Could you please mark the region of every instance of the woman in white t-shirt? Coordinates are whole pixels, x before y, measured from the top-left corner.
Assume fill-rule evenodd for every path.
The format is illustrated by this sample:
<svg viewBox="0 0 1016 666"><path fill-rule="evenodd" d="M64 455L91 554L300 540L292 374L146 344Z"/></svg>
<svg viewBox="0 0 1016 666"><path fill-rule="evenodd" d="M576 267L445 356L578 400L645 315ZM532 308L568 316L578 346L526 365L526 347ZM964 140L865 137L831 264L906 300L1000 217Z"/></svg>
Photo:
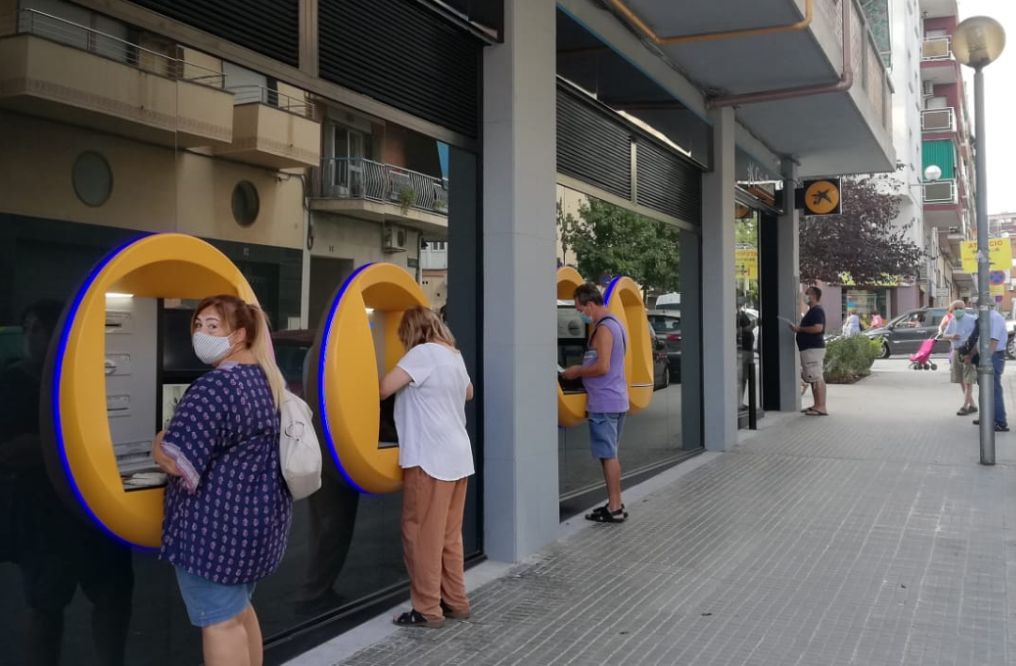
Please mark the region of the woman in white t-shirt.
<svg viewBox="0 0 1016 666"><path fill-rule="evenodd" d="M401 521L405 563L410 577L412 608L393 619L399 626L441 627L445 617L464 619L469 617L470 609L464 582L462 524L468 477L474 473L471 445L466 429L465 402L473 398L473 389L461 354L456 348L453 336L437 314L426 308L418 307L405 312L397 334L408 352L381 381L381 399L396 394L394 416L399 439L399 460L404 472L402 517Z"/></svg>

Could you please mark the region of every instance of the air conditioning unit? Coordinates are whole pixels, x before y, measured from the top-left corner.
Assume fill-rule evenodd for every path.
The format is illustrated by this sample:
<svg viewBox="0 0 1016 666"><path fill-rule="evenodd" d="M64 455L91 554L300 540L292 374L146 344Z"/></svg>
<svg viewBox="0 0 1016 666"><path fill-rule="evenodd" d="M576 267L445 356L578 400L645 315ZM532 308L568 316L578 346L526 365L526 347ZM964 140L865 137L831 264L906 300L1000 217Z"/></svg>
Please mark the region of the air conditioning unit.
<svg viewBox="0 0 1016 666"><path fill-rule="evenodd" d="M935 95L935 82L928 80L930 81L923 81L923 95L927 97L931 97Z"/></svg>
<svg viewBox="0 0 1016 666"><path fill-rule="evenodd" d="M406 229L392 226L384 227L383 234L383 251L388 253L403 252L407 250L407 240L408 234Z"/></svg>

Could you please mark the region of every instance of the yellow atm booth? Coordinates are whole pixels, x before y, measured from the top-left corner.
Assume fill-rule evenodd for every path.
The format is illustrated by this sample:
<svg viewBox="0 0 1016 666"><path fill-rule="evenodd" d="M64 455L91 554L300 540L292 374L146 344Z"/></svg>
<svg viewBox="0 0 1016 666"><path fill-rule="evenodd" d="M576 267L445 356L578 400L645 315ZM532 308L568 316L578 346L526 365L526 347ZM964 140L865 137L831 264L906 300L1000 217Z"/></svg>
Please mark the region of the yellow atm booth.
<svg viewBox="0 0 1016 666"><path fill-rule="evenodd" d="M151 441L158 428L156 413L160 391L157 346L158 299L199 299L219 293L233 294L248 302L257 302L254 293L239 269L222 253L204 241L184 234L155 234L139 238L114 250L94 267L65 309L49 354L45 373L42 422L51 445L47 462L55 482L100 527L114 539L139 548L158 548L161 540L164 480L150 460Z"/></svg>
<svg viewBox="0 0 1016 666"><path fill-rule="evenodd" d="M620 322L627 335L628 343L625 355L625 368L629 391L629 413L634 414L648 407L652 399L654 388L652 333L640 289L632 279L623 276L614 278L609 284L604 294L604 301L611 314ZM559 361L561 365L580 362L581 354L561 352L563 347L583 345L588 332L585 326L577 328L576 318L566 316L570 308L564 301L571 301L576 288L585 282L576 269L562 266L557 273L558 327ZM574 427L586 419L587 396L576 384L567 385L559 380L557 389L559 422L560 427Z"/></svg>
<svg viewBox="0 0 1016 666"><path fill-rule="evenodd" d="M396 434L390 420L390 403L381 405L379 375L394 368L406 351L396 335L403 312L417 306L428 306L427 298L418 284L402 267L378 262L360 267L339 287L324 318L311 354L316 365L315 376L309 384L309 400L319 420L323 444L347 483L361 493L380 494L398 491L402 484L402 471L399 466Z"/></svg>

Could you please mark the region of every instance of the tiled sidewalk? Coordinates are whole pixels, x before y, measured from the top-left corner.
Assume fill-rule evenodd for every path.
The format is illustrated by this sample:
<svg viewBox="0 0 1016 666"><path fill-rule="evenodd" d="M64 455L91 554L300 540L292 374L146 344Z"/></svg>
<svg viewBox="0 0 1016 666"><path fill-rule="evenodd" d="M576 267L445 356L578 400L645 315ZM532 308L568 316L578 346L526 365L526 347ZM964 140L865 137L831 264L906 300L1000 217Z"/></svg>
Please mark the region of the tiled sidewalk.
<svg viewBox="0 0 1016 666"><path fill-rule="evenodd" d="M923 664L1016 664L1016 633L1009 586L1016 583L1016 432L998 436L998 466L978 466L977 429L957 415L959 392L944 373L902 371L900 362L885 362L882 370L858 385L831 388L830 417L784 416L731 452L711 460L631 506L632 518L624 525L589 525L473 593L473 620L448 623L443 630L402 629L341 663L359 666L446 664L776 664Z"/></svg>

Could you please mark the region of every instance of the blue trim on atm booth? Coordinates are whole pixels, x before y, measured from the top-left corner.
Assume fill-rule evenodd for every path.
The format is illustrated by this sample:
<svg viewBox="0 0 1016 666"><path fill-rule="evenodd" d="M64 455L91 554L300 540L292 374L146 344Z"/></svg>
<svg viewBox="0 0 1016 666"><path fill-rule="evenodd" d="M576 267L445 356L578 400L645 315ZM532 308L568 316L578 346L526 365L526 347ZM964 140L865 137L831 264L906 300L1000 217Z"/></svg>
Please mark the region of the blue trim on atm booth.
<svg viewBox="0 0 1016 666"><path fill-rule="evenodd" d="M329 450L338 469L347 483L361 494L372 495L353 480L344 467L335 445L328 423L325 398L325 357L333 327L334 316L342 299L352 282L358 277L361 272L374 263L367 263L355 270L343 283L329 309L328 315L325 319L325 328L318 360L318 405L323 434Z"/></svg>
<svg viewBox="0 0 1016 666"><path fill-rule="evenodd" d="M75 498L88 517L108 536L119 543L141 552L154 552L158 549L142 547L121 537L108 528L93 511L83 495L74 477L67 454L63 433L60 403L62 369L70 333L74 325L81 302L98 276L115 257L136 243L152 235L146 233L123 244L105 256L92 270L76 294L67 313L56 350L51 391L51 405L54 424L54 432L58 454L69 486Z"/></svg>
<svg viewBox="0 0 1016 666"><path fill-rule="evenodd" d="M604 295L604 303L609 304L610 299L618 283L624 276L617 276L612 279L607 288Z"/></svg>

